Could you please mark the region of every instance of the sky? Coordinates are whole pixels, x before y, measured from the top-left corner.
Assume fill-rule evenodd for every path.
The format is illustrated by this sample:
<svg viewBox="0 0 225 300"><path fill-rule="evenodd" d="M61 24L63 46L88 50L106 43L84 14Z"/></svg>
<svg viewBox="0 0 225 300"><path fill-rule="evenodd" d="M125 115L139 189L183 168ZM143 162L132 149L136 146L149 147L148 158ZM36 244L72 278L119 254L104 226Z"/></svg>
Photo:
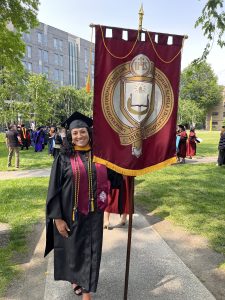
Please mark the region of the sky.
<svg viewBox="0 0 225 300"><path fill-rule="evenodd" d="M38 16L39 21L68 32L74 35L90 41L91 37L91 29L89 26L91 23L125 28L138 29L138 13L142 3L144 11L143 24L143 28L149 31L184 35L188 35L188 39L185 40L182 56L181 67L182 70L190 64L195 59L201 56L207 41L202 32L200 27L194 28L195 23L200 15L206 0L159 0L155 1L151 0L79 0L40 0L40 4ZM224 61L225 55L225 48L222 49L214 43L207 61L211 66L215 74L218 78L218 83L225 85L225 65Z"/></svg>

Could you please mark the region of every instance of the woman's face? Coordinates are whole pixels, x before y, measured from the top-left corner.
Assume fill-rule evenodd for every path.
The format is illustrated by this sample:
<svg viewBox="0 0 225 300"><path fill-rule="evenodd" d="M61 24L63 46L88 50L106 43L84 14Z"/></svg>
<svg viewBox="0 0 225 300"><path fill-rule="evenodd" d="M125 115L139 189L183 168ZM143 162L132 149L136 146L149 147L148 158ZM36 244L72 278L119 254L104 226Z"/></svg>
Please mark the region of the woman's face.
<svg viewBox="0 0 225 300"><path fill-rule="evenodd" d="M75 128L71 130L72 139L72 143L77 146L83 147L87 145L89 142L89 135L87 129L88 128Z"/></svg>

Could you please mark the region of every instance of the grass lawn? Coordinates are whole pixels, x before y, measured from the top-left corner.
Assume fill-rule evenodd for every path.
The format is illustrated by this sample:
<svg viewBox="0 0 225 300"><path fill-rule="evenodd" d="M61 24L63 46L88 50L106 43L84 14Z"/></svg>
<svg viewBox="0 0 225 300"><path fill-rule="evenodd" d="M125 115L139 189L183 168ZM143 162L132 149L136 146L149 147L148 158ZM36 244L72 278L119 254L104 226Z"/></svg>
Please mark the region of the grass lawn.
<svg viewBox="0 0 225 300"><path fill-rule="evenodd" d="M203 140L202 143L198 144L197 145L197 156L207 157L212 156L218 156L218 147L220 136L220 131L209 131L197 130L196 133L197 137L201 138ZM187 131L188 133L190 132L188 131Z"/></svg>
<svg viewBox="0 0 225 300"><path fill-rule="evenodd" d="M207 238L213 249L225 255L225 197L224 188L225 168L215 166L215 164L200 164L196 165L190 164L181 164L171 166L153 173L138 177L135 180L136 185L135 190L135 204L140 205L146 209L185 228L189 231L193 233L199 234Z"/></svg>
<svg viewBox="0 0 225 300"><path fill-rule="evenodd" d="M47 168L51 166L53 161L52 157L48 155L47 147L45 147L44 151L40 152L34 152L34 148L29 146L29 150L24 150L20 151L20 170L36 169ZM14 168L15 164L15 155L12 159L12 167L8 168L7 167L7 162L8 150L6 147L4 139L5 135L4 134L0 134L0 171L13 170L17 170Z"/></svg>
<svg viewBox="0 0 225 300"><path fill-rule="evenodd" d="M10 242L7 247L0 247L0 299L3 294L7 286L14 276L18 273L18 269L15 264L14 257L20 253L27 254L27 249L26 238L31 232L32 225L43 221L45 216L45 205L47 189L49 178L27 178L23 179L8 180L0 181L0 192L1 196L0 201L0 222L9 224L11 228L10 238Z"/></svg>

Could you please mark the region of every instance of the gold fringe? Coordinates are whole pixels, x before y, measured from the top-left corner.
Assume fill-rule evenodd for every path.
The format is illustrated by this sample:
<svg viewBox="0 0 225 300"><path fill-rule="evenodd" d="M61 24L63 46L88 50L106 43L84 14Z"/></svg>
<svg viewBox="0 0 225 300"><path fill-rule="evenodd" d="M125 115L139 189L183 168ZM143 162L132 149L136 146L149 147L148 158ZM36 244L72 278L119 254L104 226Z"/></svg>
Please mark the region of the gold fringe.
<svg viewBox="0 0 225 300"><path fill-rule="evenodd" d="M97 163L104 165L109 168L121 174L128 176L138 176L143 175L150 172L156 171L170 165L174 163L176 163L176 157L173 157L162 162L158 164L142 169L139 170L127 169L120 167L108 161L98 157L94 156L93 159L94 162Z"/></svg>

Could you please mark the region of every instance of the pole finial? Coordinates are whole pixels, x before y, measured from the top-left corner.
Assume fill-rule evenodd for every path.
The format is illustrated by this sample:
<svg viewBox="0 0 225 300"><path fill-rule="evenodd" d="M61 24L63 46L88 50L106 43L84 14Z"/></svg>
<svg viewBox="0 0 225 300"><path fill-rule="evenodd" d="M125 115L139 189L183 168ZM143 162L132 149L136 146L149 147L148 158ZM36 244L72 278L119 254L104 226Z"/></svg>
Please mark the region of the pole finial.
<svg viewBox="0 0 225 300"><path fill-rule="evenodd" d="M139 10L139 28L138 26L139 34L139 40L140 38L140 33L142 30L142 23L144 14L143 5L142 3L141 6Z"/></svg>

